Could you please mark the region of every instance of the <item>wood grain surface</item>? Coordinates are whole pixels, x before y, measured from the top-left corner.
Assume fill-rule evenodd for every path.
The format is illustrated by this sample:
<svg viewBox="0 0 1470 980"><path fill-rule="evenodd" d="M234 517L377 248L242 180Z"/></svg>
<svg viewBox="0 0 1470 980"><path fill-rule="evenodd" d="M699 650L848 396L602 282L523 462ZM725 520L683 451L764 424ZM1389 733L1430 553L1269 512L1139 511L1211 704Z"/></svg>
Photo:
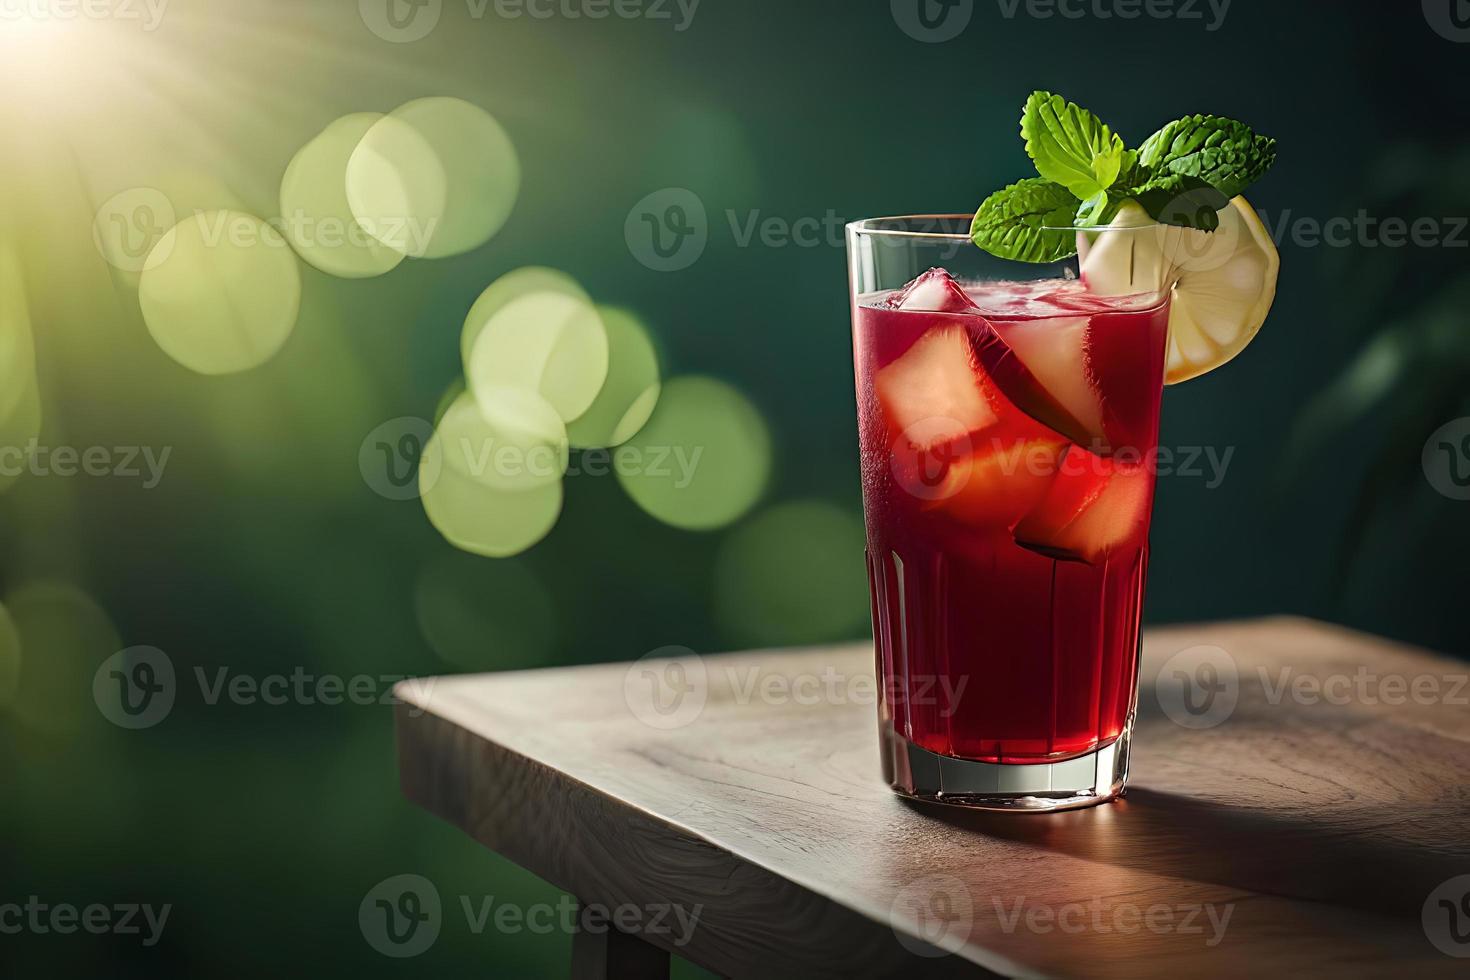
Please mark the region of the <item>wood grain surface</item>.
<svg viewBox="0 0 1470 980"><path fill-rule="evenodd" d="M1059 814L993 814L904 802L880 782L870 645L706 656L684 680L691 705L653 716L637 695L651 662L435 679L400 686L397 714L401 782L407 797L586 903L698 913L687 943L676 932L643 932L641 938L720 973L735 976L948 974L1105 977L1236 977L1251 969L1310 976L1467 975L1470 945L1457 946L1444 883L1470 870L1470 695L1463 663L1339 628L1285 618L1151 630L1146 637L1131 790L1118 804ZM1215 704L1193 716L1178 707L1190 676L1217 688Z"/></svg>

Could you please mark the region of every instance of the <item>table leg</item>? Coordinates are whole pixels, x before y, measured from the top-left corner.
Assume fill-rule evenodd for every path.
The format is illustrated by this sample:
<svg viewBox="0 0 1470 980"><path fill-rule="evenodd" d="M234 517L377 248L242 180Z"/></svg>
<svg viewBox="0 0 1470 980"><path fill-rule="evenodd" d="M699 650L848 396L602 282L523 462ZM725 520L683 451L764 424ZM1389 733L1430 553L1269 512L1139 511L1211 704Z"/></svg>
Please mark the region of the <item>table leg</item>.
<svg viewBox="0 0 1470 980"><path fill-rule="evenodd" d="M606 909L582 904L578 912L578 927L573 936L571 980L668 980L670 973L670 953L635 936L618 930L607 920Z"/></svg>

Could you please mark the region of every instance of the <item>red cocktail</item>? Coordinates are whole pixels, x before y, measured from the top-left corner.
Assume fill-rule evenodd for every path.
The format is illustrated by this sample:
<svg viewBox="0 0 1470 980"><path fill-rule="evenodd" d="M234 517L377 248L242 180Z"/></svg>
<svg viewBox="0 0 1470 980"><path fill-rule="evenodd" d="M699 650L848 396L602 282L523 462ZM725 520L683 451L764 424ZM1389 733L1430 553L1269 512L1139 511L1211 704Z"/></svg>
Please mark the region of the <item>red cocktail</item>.
<svg viewBox="0 0 1470 980"><path fill-rule="evenodd" d="M861 441L875 631L887 699L885 722L906 739L936 754L993 763L1055 763L1103 748L1122 736L1133 710L1138 642L1169 308L1157 293L1115 298L1093 297L1077 279L961 287L944 271L934 269L899 292L859 297L854 319Z"/></svg>
<svg viewBox="0 0 1470 980"><path fill-rule="evenodd" d="M1139 640L1171 296L1155 277L1095 289L1080 262L1033 266L1005 263L976 249L944 251L945 233L928 235L878 222L852 227L854 343L868 552L886 774L893 787L910 796L1001 808L1055 809L1107 800L1123 789L1137 686ZM1096 232L1103 234L1156 236L1151 228Z"/></svg>

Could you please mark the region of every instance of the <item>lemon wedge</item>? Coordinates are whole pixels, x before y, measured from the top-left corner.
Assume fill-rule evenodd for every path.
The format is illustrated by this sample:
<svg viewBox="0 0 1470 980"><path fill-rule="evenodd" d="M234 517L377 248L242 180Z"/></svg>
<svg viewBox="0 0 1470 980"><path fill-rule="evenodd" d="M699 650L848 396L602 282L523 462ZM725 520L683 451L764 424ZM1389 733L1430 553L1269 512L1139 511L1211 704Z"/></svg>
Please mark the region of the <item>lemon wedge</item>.
<svg viewBox="0 0 1470 980"><path fill-rule="evenodd" d="M1137 202L1124 202L1110 226L1080 249L1082 276L1089 290L1100 295L1126 295L1173 289L1165 383L1174 384L1197 377L1229 361L1249 344L1261 327L1275 298L1280 255L1260 218L1242 196L1235 197L1219 213L1219 229L1210 233L1155 223Z"/></svg>

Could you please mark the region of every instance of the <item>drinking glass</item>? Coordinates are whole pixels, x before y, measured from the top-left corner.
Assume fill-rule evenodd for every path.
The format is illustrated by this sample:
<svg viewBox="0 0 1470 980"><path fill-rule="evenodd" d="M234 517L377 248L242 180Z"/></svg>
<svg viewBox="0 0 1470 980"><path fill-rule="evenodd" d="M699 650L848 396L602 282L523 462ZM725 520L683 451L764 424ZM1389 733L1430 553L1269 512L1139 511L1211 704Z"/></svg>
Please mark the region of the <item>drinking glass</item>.
<svg viewBox="0 0 1470 980"><path fill-rule="evenodd" d="M999 259L969 242L969 215L921 215L861 220L847 227L861 459L884 775L894 790L909 797L992 809L1059 810L1109 801L1124 792L1137 694L1138 658L1169 314L1169 290L1153 269L1113 277L1106 297L1087 285L1085 256L1108 236L1155 235L1159 226L1078 230L1080 258L1040 265ZM1110 255L1130 255L1128 239L1114 238Z"/></svg>

